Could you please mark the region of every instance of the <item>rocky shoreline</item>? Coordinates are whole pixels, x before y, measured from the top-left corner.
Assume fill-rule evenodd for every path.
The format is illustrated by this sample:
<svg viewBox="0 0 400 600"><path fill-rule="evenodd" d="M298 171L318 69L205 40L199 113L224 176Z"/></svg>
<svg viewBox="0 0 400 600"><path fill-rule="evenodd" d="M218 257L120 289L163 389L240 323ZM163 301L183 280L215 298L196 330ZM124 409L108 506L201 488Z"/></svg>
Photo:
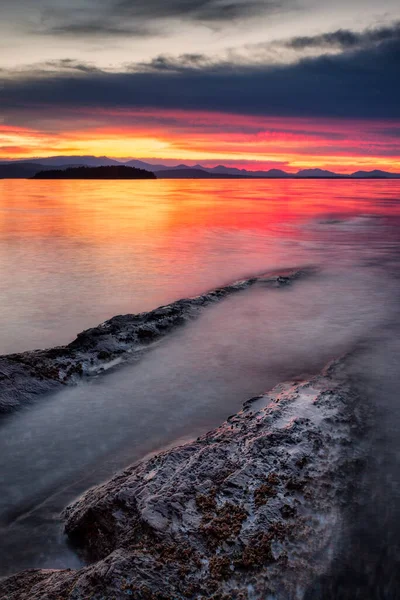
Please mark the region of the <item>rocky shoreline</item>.
<svg viewBox="0 0 400 600"><path fill-rule="evenodd" d="M82 332L69 345L43 350L38 350L4 356L0 356L0 416L14 411L24 405L34 401L42 395L59 389L66 385L73 385L84 378L96 376L120 363L138 360L163 337L183 324L199 315L200 311L208 305L218 302L231 295L256 285L267 287L283 287L313 272L313 269L307 268L249 278L196 297L180 300L146 313L116 316L94 328Z"/></svg>
<svg viewBox="0 0 400 600"><path fill-rule="evenodd" d="M65 511L65 531L89 565L79 570L36 570L23 572L0 582L0 600L91 600L133 598L140 600L205 599L302 599L315 578L328 570L340 538L344 507L365 453L367 419L364 400L352 385L346 373L346 359L331 364L319 375L308 380L283 383L268 393L248 401L241 412L228 418L221 426L192 442L161 453L124 470L108 482L90 490Z"/></svg>

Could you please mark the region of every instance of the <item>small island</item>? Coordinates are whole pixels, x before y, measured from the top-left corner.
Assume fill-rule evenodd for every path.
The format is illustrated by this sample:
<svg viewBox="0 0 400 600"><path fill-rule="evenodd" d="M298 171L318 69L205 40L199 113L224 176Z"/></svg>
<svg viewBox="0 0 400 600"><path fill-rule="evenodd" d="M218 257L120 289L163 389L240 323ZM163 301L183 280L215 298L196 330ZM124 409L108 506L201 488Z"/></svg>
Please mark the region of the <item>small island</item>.
<svg viewBox="0 0 400 600"><path fill-rule="evenodd" d="M110 166L90 167L84 166L65 168L67 169L43 170L35 174L32 179L74 179L84 180L88 179L92 180L113 180L148 179L157 179L156 175L152 172L142 169L122 165L120 166Z"/></svg>

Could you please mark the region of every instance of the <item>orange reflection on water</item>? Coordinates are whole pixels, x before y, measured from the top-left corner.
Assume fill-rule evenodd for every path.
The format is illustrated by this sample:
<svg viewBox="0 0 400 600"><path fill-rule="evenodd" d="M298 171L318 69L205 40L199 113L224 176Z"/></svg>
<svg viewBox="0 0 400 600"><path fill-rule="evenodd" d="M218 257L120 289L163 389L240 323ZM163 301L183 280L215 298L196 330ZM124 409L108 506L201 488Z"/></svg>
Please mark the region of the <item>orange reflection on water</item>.
<svg viewBox="0 0 400 600"><path fill-rule="evenodd" d="M150 231L159 234L170 229L211 227L266 230L274 223L324 214L328 211L348 215L369 211L387 213L387 206L375 202L386 198L396 198L399 186L395 181L298 180L294 181L278 180L170 180L121 182L2 180L0 184L0 231L2 235L45 236L59 236L90 241L100 240L113 244L133 235L147 235ZM390 212L397 213L397 207L392 206Z"/></svg>
<svg viewBox="0 0 400 600"><path fill-rule="evenodd" d="M327 251L338 252L337 261L371 243L371 236L379 237L382 233L376 228L351 230L334 226L313 226L320 220L328 222L364 215L399 215L400 181L263 180L170 180L118 182L3 180L0 184L0 298L2 309L0 321L3 331L1 351L21 350L69 341L80 330L94 325L116 314L146 310L180 297L192 295L247 275L281 267L318 263Z"/></svg>

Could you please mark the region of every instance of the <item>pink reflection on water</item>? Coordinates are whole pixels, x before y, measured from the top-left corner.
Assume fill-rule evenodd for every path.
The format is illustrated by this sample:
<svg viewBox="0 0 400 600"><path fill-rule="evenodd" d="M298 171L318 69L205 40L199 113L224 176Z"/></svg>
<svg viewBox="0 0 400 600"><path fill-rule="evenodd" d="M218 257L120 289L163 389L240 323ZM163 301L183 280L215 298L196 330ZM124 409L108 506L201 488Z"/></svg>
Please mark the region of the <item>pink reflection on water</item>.
<svg viewBox="0 0 400 600"><path fill-rule="evenodd" d="M1 326L0 352L4 353L64 343L72 339L78 331L96 324L116 314L147 310L181 297L193 295L230 281L262 271L301 264L343 263L378 254L397 244L397 230L388 226L399 217L400 182L393 181L245 180L171 180L124 182L90 182L3 180L0 184L0 282Z"/></svg>

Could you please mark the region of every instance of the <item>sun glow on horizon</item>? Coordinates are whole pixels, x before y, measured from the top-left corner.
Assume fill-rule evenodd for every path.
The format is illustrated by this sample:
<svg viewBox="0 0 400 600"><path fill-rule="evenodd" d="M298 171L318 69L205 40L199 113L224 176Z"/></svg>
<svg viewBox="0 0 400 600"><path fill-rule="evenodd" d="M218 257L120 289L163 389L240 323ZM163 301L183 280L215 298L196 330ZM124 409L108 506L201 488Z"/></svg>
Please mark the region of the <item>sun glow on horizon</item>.
<svg viewBox="0 0 400 600"><path fill-rule="evenodd" d="M347 173L360 169L400 170L400 153L397 133L400 123L382 121L365 123L360 121L263 118L240 115L232 115L178 111L100 111L90 117L83 110L70 114L61 121L39 121L36 128L0 124L0 159L13 159L26 160L54 155L88 155L116 157L127 157L169 164L185 163L192 165L200 162L205 166L223 164L251 170L281 168L290 172L310 167L336 170Z"/></svg>

